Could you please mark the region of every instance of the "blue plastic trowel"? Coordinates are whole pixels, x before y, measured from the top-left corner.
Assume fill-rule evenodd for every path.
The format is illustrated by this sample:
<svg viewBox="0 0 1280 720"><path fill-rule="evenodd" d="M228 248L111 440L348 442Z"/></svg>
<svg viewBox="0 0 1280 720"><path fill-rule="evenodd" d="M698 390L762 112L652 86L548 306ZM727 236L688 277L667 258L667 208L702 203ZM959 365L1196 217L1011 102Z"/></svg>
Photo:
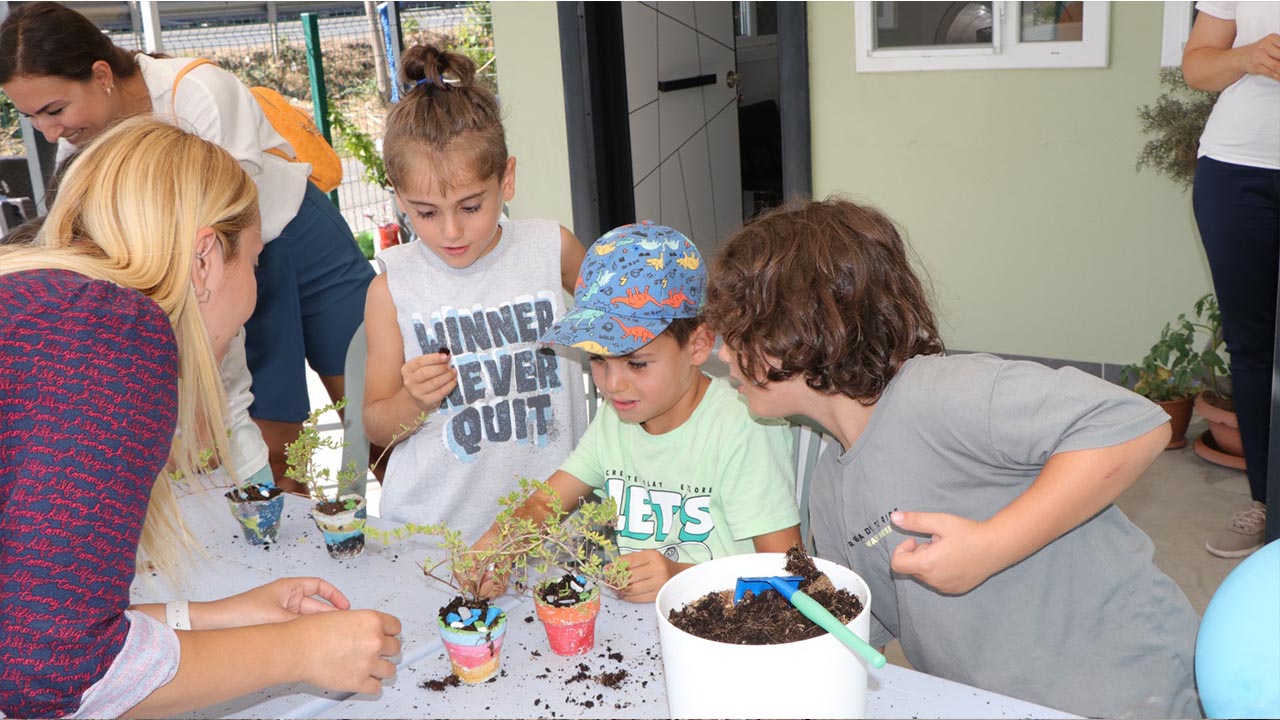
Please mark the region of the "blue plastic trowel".
<svg viewBox="0 0 1280 720"><path fill-rule="evenodd" d="M794 606L800 613L831 634L862 657L875 668L883 667L886 662L885 656L860 638L828 610L810 596L798 589L799 585L804 579L799 576L773 576L771 577L744 577L737 580L734 597L734 605L738 604L746 592L750 591L757 595L764 591L771 589L777 592Z"/></svg>

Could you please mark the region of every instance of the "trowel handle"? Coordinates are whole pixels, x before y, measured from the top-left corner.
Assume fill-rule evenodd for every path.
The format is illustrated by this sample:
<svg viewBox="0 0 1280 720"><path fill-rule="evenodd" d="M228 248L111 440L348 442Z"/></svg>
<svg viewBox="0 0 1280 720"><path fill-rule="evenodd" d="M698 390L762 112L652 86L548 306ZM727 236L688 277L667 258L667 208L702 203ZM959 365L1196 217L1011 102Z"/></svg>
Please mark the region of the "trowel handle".
<svg viewBox="0 0 1280 720"><path fill-rule="evenodd" d="M885 666L886 660L882 654L859 637L818 602L803 592L796 589L788 599L801 613L828 632L857 653L876 669Z"/></svg>

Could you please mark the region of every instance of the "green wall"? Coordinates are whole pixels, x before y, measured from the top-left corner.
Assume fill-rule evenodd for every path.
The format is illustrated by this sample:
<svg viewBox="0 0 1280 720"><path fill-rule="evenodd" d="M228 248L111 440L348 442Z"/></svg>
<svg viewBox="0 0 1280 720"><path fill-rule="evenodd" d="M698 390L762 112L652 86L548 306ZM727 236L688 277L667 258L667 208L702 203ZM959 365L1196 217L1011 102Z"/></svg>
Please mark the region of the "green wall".
<svg viewBox="0 0 1280 720"><path fill-rule="evenodd" d="M902 225L932 281L948 347L1117 364L1139 360L1163 326L1212 288L1190 208L1190 193L1150 171L1135 172L1134 161L1143 141L1135 108L1157 98L1163 3L1116 2L1111 5L1110 67L1103 69L854 73L854 12L851 2L808 4L815 197L838 192L877 204Z"/></svg>
<svg viewBox="0 0 1280 720"><path fill-rule="evenodd" d="M568 167L568 152L556 6L554 2L493 2L492 13L500 100L504 116L509 152L517 158L516 195L509 207L512 218L553 218L572 230L573 220Z"/></svg>

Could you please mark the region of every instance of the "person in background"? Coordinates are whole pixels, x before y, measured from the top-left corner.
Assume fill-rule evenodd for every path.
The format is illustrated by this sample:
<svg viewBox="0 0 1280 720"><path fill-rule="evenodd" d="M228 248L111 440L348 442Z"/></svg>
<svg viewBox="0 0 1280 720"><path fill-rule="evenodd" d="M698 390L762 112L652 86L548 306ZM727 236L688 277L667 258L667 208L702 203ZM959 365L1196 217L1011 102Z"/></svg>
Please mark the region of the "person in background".
<svg viewBox="0 0 1280 720"><path fill-rule="evenodd" d="M1263 546L1265 533L1278 270L1280 263L1280 2L1198 2L1199 11L1183 54L1182 71L1189 87L1221 93L1201 135L1193 191L1193 210L1209 264L1222 319L1223 334L1229 354L1234 405L1243 446L1251 500L1205 543L1209 553L1226 558L1244 557Z"/></svg>

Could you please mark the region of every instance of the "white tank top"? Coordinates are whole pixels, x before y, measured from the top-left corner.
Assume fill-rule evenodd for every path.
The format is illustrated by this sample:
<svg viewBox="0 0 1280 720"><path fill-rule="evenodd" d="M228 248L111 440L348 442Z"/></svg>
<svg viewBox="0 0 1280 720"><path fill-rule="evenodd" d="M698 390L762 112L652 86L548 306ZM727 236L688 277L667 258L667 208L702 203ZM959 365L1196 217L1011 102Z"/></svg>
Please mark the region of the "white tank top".
<svg viewBox="0 0 1280 720"><path fill-rule="evenodd" d="M588 418L582 362L569 351L537 344L538 336L565 312L565 294L561 285L561 243L559 223L545 220L503 221L500 243L468 268L452 269L417 240L381 253L407 360L447 345L459 377L457 389L426 421L426 426L391 452L381 500L382 516L397 522L447 523L470 544L489 527L500 508L496 499L518 487L518 477L546 480L561 464L586 428Z"/></svg>

